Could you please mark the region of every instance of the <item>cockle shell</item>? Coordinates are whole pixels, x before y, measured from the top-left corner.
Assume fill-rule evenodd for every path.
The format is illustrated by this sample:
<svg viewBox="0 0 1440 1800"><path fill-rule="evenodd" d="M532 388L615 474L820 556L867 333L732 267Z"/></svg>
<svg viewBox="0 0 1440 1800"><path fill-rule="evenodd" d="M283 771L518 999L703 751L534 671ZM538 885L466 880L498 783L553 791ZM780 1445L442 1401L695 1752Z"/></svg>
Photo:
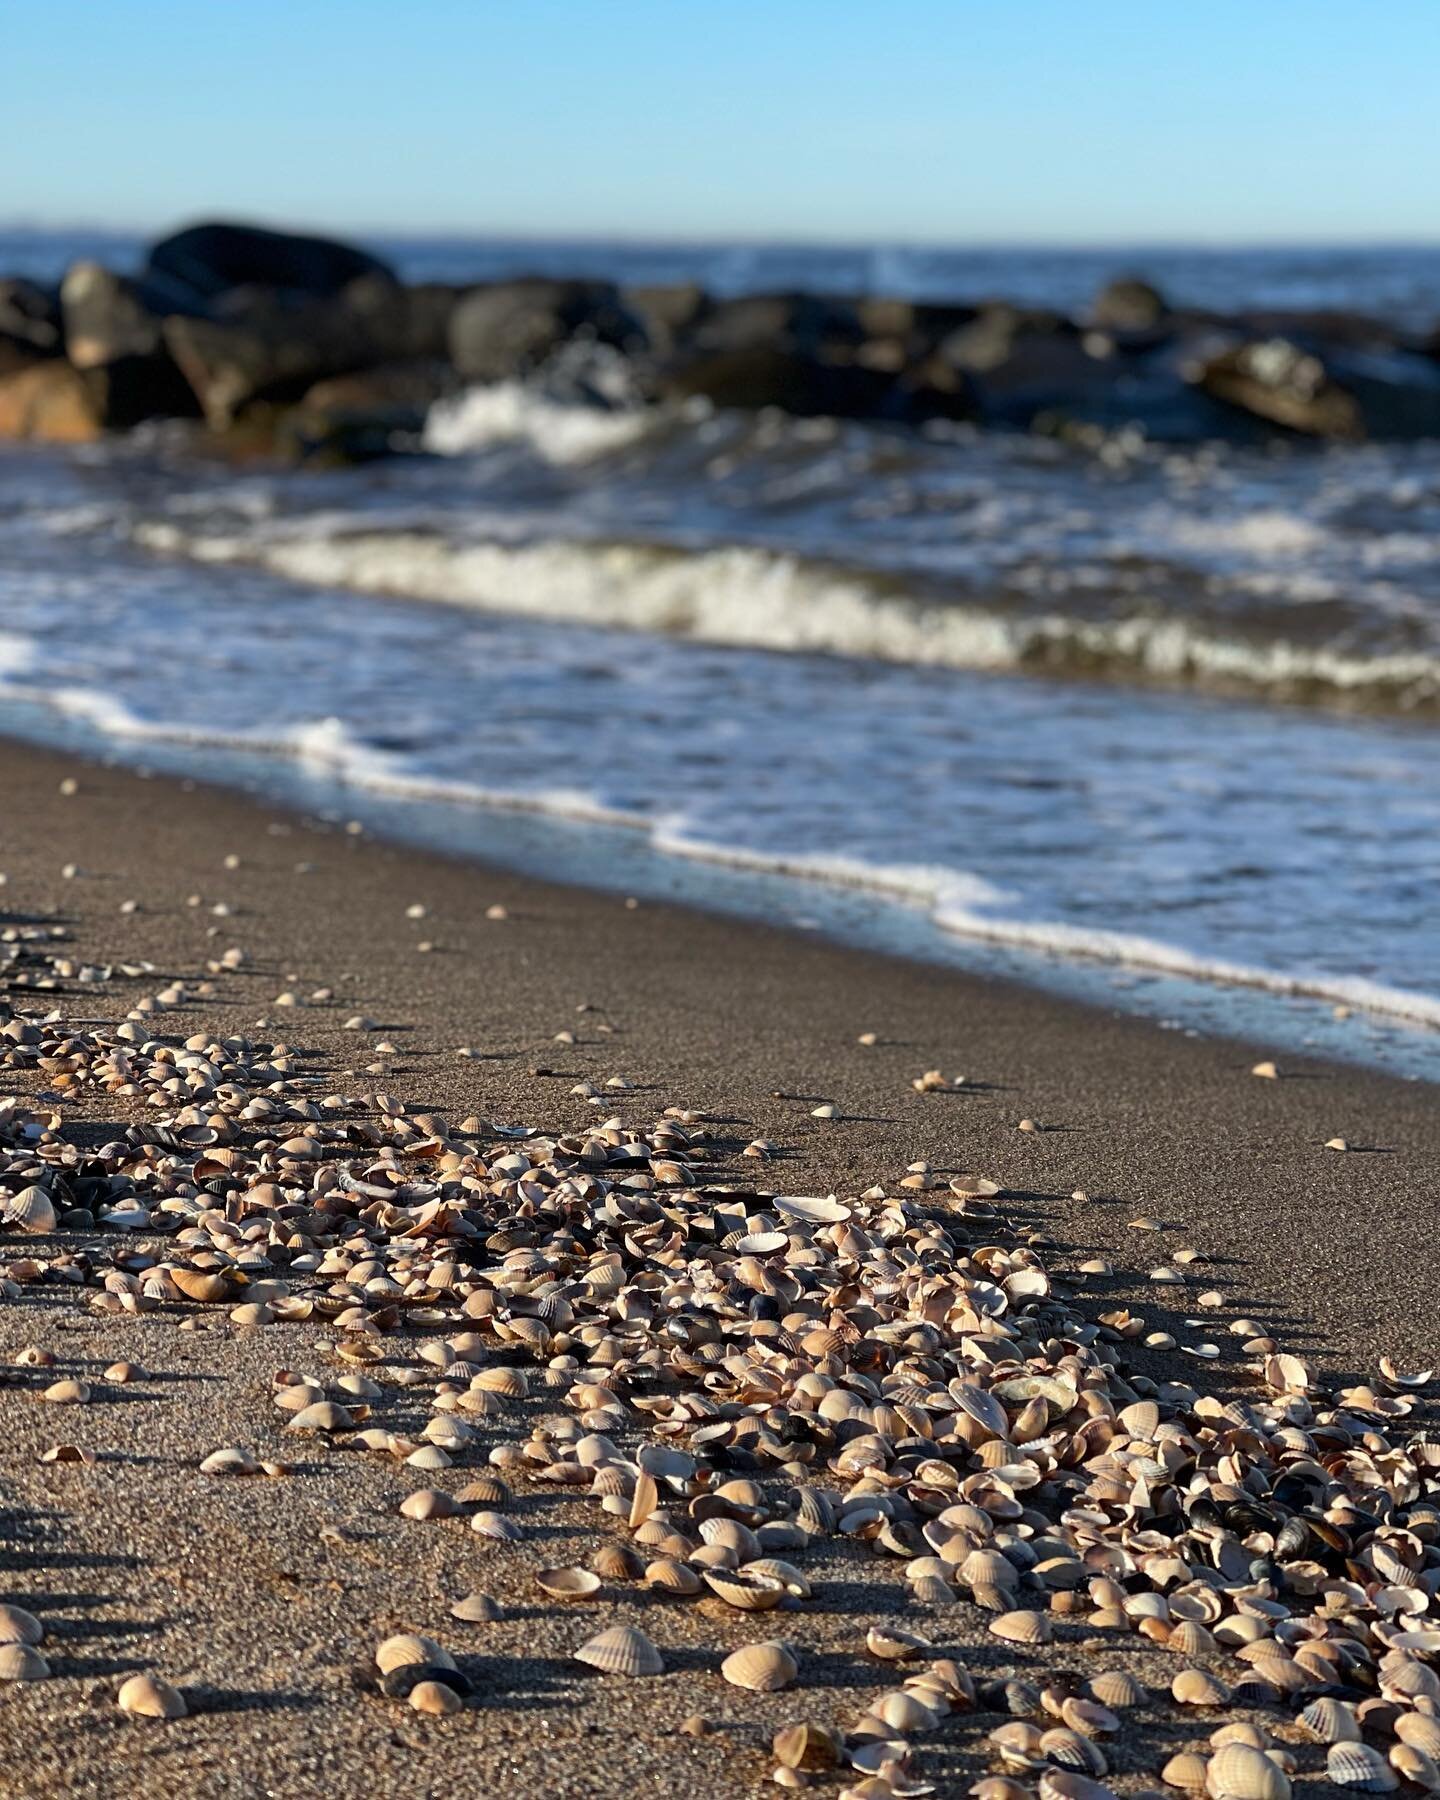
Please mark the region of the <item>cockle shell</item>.
<svg viewBox="0 0 1440 1800"><path fill-rule="evenodd" d="M574 1659L606 1673L631 1677L654 1676L664 1673L664 1663L659 1651L644 1633L633 1627L617 1626L603 1631L585 1642L573 1653Z"/></svg>
<svg viewBox="0 0 1440 1800"><path fill-rule="evenodd" d="M44 1640L45 1630L41 1621L32 1613L17 1605L4 1603L0 1608L0 1644L38 1645Z"/></svg>
<svg viewBox="0 0 1440 1800"><path fill-rule="evenodd" d="M48 1662L42 1653L31 1644L12 1642L0 1646L0 1682L25 1682L43 1680L51 1673Z"/></svg>
<svg viewBox="0 0 1440 1800"><path fill-rule="evenodd" d="M1291 1800L1291 1784L1282 1769L1263 1752L1244 1744L1232 1742L1217 1750L1210 1761L1205 1788L1213 1800Z"/></svg>
<svg viewBox="0 0 1440 1800"><path fill-rule="evenodd" d="M182 1693L159 1677L141 1673L128 1678L118 1691L117 1702L122 1710L134 1716L171 1720L186 1716L188 1708Z"/></svg>
<svg viewBox="0 0 1440 1800"><path fill-rule="evenodd" d="M752 1574L749 1570L733 1570L707 1568L702 1570L702 1579L711 1590L728 1605L740 1611L759 1612L770 1610L780 1605L788 1596L789 1591L783 1582L772 1576Z"/></svg>
<svg viewBox="0 0 1440 1800"><path fill-rule="evenodd" d="M730 1684L758 1692L774 1692L789 1686L798 1676L798 1663L785 1645L776 1641L768 1641L745 1646L731 1653L721 1664L721 1675Z"/></svg>
<svg viewBox="0 0 1440 1800"><path fill-rule="evenodd" d="M1030 1645L1049 1643L1053 1637L1053 1628L1048 1615L1028 1610L1017 1610L998 1614L989 1620L988 1629L991 1634L1008 1642Z"/></svg>
<svg viewBox="0 0 1440 1800"><path fill-rule="evenodd" d="M575 1601L593 1598L601 1589L600 1577L592 1571L575 1567L542 1568L536 1575L536 1581L545 1593L555 1600Z"/></svg>
<svg viewBox="0 0 1440 1800"><path fill-rule="evenodd" d="M1327 1755L1326 1772L1328 1779L1337 1786L1352 1792L1383 1793L1392 1791L1399 1785L1395 1773L1384 1757L1370 1746L1363 1743L1342 1742L1332 1745Z"/></svg>

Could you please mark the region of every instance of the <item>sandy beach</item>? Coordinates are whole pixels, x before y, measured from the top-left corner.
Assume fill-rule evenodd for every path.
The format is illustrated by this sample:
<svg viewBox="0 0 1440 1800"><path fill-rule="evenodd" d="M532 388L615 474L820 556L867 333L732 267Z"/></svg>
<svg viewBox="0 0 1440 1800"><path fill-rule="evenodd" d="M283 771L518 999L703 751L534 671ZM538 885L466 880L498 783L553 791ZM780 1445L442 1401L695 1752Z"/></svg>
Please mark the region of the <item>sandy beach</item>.
<svg viewBox="0 0 1440 1800"><path fill-rule="evenodd" d="M1246 1317L1335 1382L1374 1381L1381 1356L1414 1370L1437 1358L1431 1250L1439 1136L1433 1087L1281 1055L1276 1081L1251 1074L1271 1047L1197 1038L945 970L837 949L813 937L557 886L378 842L225 792L98 767L7 742L1 747L0 924L63 927L63 940L24 943L23 971L42 949L94 964L151 963L144 977L7 994L16 1010L117 1023L140 997L185 982L182 1003L144 1021L173 1044L199 1032L290 1045L315 1094L392 1095L415 1111L571 1134L612 1113L640 1129L676 1107L707 1118L722 1150L708 1179L779 1194L857 1196L923 1162L934 1181L911 1200L952 1208L951 1176L982 1174L995 1183L995 1242L1035 1243L1050 1268L1114 1267L1078 1276L1074 1306L1090 1321L1127 1307L1182 1346L1219 1345L1214 1363L1126 1340L1127 1367L1158 1386L1259 1395L1231 1321ZM551 1601L534 1583L536 1566L587 1563L599 1530L594 1502L515 1480L516 1543L489 1543L458 1520L419 1522L397 1516L400 1498L430 1479L392 1461L287 1436L271 1395L277 1370L335 1376L334 1327L319 1319L243 1327L218 1308L170 1305L130 1318L97 1312L89 1288L26 1280L1 1311L0 1359L37 1344L59 1359L55 1372L11 1366L2 1390L5 1596L43 1619L52 1678L10 1688L1 1714L8 1795L131 1794L167 1785L199 1795L746 1793L767 1781L772 1733L800 1719L846 1729L900 1676L864 1653L866 1628L877 1621L919 1632L981 1682L1010 1671L1129 1669L1158 1694L1105 1747L1109 1781L1122 1792L1156 1786L1167 1754L1232 1717L1264 1719L1315 1789L1325 1752L1261 1707L1187 1718L1163 1693L1180 1665L1172 1650L1132 1632L1099 1637L1061 1620L1057 1642L1032 1650L995 1639L975 1605L917 1609L896 1562L859 1538L825 1537L801 1558L815 1598L763 1618L621 1585L582 1605ZM399 1630L431 1634L459 1661L476 1695L457 1716L428 1718L373 1690L375 1645ZM957 1794L994 1767L988 1710L959 1709L914 1745L913 1778ZM649 1681L600 1676L569 1659L584 1638L614 1622L641 1626L661 1648L667 1673ZM718 1678L721 1656L762 1636L796 1646L801 1677L782 1693L751 1693ZM450 1491L562 1404L563 1389L486 1420L483 1444L433 1480ZM167 1723L128 1719L114 1704L119 1683L143 1668L183 1689L190 1716ZM90 1091L59 1108L91 1147L144 1111ZM196 1466L211 1451L238 1443L294 1466L284 1479L210 1478ZM424 1425L428 1389L383 1382L372 1423L409 1435ZM92 1379L92 1402L65 1411L36 1403L40 1376ZM104 1233L4 1241L5 1261L114 1242ZM454 1621L448 1606L478 1588L505 1610L487 1626ZM4 1070L0 1090L32 1103L43 1076ZM93 1467L38 1458L64 1440L98 1453ZM413 1362L424 1332L381 1339L384 1356ZM144 1371L125 1385L98 1379L119 1358ZM1186 1659L1236 1678L1237 1665L1219 1653ZM1146 1279L1158 1265L1184 1270L1183 1287ZM737 1152L759 1138L776 1154L745 1163ZM244 967L208 970L233 945ZM916 1091L932 1069L949 1085Z"/></svg>

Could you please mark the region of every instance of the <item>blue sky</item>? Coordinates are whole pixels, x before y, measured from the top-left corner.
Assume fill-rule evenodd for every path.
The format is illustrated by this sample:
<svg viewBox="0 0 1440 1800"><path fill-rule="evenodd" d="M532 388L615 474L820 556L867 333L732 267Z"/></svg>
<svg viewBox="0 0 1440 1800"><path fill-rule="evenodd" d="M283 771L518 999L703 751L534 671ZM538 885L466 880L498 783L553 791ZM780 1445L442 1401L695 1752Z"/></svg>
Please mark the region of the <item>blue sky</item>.
<svg viewBox="0 0 1440 1800"><path fill-rule="evenodd" d="M338 229L940 242L1433 241L1440 237L1435 191L1440 167L1440 5L1434 0L1182 0L561 0L88 0L0 0L7 147L0 216L13 222L159 227L207 212Z"/></svg>

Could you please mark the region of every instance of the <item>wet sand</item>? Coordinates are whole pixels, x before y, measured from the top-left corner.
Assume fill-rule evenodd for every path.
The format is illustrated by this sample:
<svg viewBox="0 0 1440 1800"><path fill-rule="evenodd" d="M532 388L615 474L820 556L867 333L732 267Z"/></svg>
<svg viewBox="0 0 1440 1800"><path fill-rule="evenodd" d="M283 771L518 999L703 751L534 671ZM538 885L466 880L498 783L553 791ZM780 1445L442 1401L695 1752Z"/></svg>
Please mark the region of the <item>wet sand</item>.
<svg viewBox="0 0 1440 1800"><path fill-rule="evenodd" d="M1194 1288L1219 1287L1226 1305L1202 1332L1169 1290L1118 1274L1103 1293L1187 1342L1214 1337L1226 1358L1203 1377L1221 1388L1242 1358L1223 1322L1244 1312L1332 1370L1371 1372L1384 1352L1406 1367L1437 1360L1430 1254L1440 1139L1433 1087L1284 1058L1278 1083L1248 1073L1267 1047L1192 1039L996 982L831 947L806 936L551 885L363 839L220 792L115 771L8 744L0 747L0 915L64 924L85 959L148 958L147 982L57 994L68 1017L114 1017L165 977L203 978L206 959L243 944L251 962L167 1025L285 1039L314 1050L337 1088L384 1087L420 1107L570 1131L594 1115L572 1086L625 1076L613 1108L640 1123L676 1104L718 1114L738 1141L761 1135L783 1148L763 1179L779 1191L855 1193L925 1158L939 1171L981 1171L1004 1184L1009 1223L1049 1233L1065 1263L1104 1254L1133 1274L1191 1246L1209 1257ZM461 1522L415 1525L393 1511L415 1480L363 1457L317 1450L288 1481L212 1481L195 1471L204 1452L236 1441L280 1453L270 1377L314 1364L315 1325L187 1331L172 1317L108 1322L36 1289L0 1310L0 1358L34 1342L95 1370L124 1355L153 1374L62 1422L18 1381L2 1390L5 1589L50 1622L57 1678L3 1695L4 1793L125 1795L169 1783L197 1794L619 1794L753 1791L767 1777L769 1733L792 1718L850 1719L885 1681L858 1651L869 1617L902 1619L986 1673L1016 1661L966 1605L917 1621L895 1569L857 1543L832 1543L805 1562L822 1598L784 1621L809 1654L806 1683L786 1695L753 1696L718 1682L715 1653L764 1634L720 1611L635 1598L619 1610L663 1641L671 1672L655 1683L591 1679L566 1656L608 1613L546 1604L531 1581L535 1544L487 1549ZM431 1632L466 1661L482 1699L456 1719L428 1721L362 1690L360 1674L379 1637L405 1627ZM151 1729L122 1718L113 1691L135 1667L157 1668L186 1689L194 1716ZM551 1562L585 1559L594 1515L545 1493L517 1509ZM985 1766L980 1724L962 1718L926 1744L920 1769L945 1792L960 1792ZM1153 1719L1114 1754L1117 1784L1149 1770L1172 1722ZM449 1620L448 1601L474 1587L496 1594L509 1616L483 1628ZM37 1464L42 1446L82 1427L97 1468ZM1168 1680L1175 1659L1132 1639L1120 1661ZM917 1094L911 1080L933 1067L969 1078L962 1090ZM386 1424L417 1426L424 1406L397 1395ZM1156 1376L1200 1382L1196 1364L1156 1357ZM277 1010L276 996L320 990L329 1002ZM694 1739L674 1728L697 1712L718 1728ZM366 1034L342 1029L356 1013L377 1021ZM1164 1224L1158 1235L1129 1228L1142 1215Z"/></svg>

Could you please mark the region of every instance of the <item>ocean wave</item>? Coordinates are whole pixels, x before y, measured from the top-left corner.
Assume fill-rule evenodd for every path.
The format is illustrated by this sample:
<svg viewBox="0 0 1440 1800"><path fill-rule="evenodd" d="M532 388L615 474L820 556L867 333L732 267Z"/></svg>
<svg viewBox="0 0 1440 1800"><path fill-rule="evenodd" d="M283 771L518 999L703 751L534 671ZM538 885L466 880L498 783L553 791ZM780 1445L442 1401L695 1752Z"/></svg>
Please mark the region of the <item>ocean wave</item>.
<svg viewBox="0 0 1440 1800"><path fill-rule="evenodd" d="M642 835L657 856L704 863L749 874L870 893L917 910L944 933L1033 955L1157 974L1212 986L1246 988L1281 997L1320 1001L1440 1029L1440 997L1352 976L1312 970L1277 969L1215 957L1146 935L1023 916L1023 897L976 872L937 866L880 863L834 853L768 850L700 834L682 814L657 815L617 806L578 787L502 788L431 774L367 743L337 718L314 719L284 726L225 730L146 719L104 691L74 687L48 689L8 678L0 682L0 697L35 703L83 721L106 737L287 758L325 773L338 787L390 799L411 799L496 812L528 814L570 824L616 828ZM584 855L576 861L576 874L584 876Z"/></svg>
<svg viewBox="0 0 1440 1800"><path fill-rule="evenodd" d="M304 528L235 535L150 519L134 527L134 540L151 550L205 562L250 564L298 582L526 616L671 635L708 643L989 672L1045 672L1426 714L1440 712L1440 657L1421 651L1370 654L1280 637L1248 637L1200 619L1142 614L1102 621L1055 611L1022 614L963 600L934 600L907 592L903 578L745 546L690 550L646 542L563 539L514 544L461 541L427 532L350 529L330 533Z"/></svg>

